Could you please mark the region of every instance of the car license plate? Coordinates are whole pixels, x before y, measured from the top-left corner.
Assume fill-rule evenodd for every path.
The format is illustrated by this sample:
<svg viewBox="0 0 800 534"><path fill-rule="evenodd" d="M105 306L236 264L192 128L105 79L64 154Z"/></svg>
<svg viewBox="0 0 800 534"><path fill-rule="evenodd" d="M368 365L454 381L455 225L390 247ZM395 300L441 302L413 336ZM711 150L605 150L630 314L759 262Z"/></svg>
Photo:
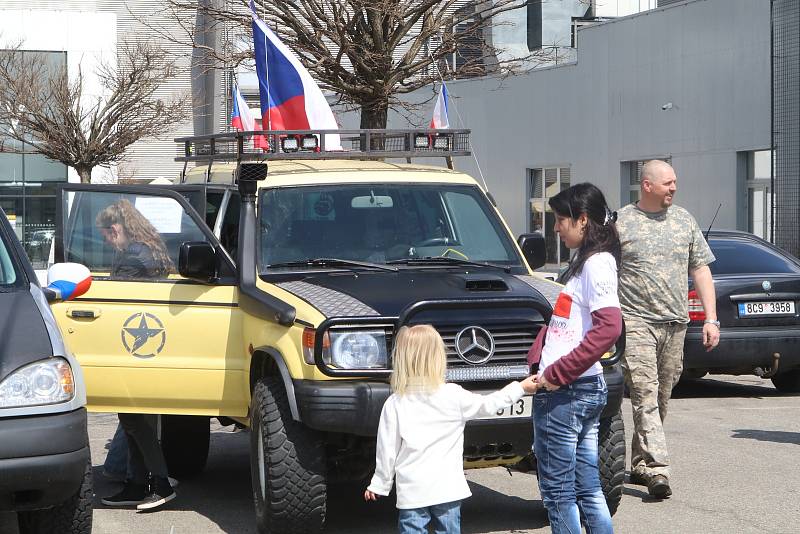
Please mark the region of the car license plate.
<svg viewBox="0 0 800 534"><path fill-rule="evenodd" d="M789 316L795 314L795 301L760 301L758 302L746 302L738 303L739 317L763 316Z"/></svg>
<svg viewBox="0 0 800 534"><path fill-rule="evenodd" d="M531 417L533 404L533 396L524 396L515 403L500 410L495 415L479 418L482 419L507 419L516 418Z"/></svg>

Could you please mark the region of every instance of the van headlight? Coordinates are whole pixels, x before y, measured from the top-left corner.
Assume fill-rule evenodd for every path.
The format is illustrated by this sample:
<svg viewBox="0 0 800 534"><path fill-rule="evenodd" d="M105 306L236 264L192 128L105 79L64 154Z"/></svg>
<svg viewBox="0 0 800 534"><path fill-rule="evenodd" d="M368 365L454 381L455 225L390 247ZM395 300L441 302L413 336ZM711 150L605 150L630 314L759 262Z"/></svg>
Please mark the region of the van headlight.
<svg viewBox="0 0 800 534"><path fill-rule="evenodd" d="M387 352L386 336L384 330L335 331L329 331L330 339L330 357L329 365L343 369L363 369L386 368L388 359Z"/></svg>
<svg viewBox="0 0 800 534"><path fill-rule="evenodd" d="M17 370L0 382L0 408L43 405L67 402L74 398L75 392L74 378L71 367L67 361L61 358L49 358L22 367Z"/></svg>

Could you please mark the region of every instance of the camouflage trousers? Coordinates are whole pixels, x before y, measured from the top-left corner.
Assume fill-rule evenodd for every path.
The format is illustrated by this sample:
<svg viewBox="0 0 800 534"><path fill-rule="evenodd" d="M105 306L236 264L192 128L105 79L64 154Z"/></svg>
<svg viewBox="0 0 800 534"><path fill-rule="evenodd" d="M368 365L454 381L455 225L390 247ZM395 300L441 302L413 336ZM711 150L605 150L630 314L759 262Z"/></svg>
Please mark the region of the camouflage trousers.
<svg viewBox="0 0 800 534"><path fill-rule="evenodd" d="M629 390L633 413L634 428L631 447L631 471L646 477L657 475L669 476L669 458L663 426L672 389L680 377L683 365L683 348L687 325L679 323L651 323L625 317L626 345L622 363L625 380Z"/></svg>

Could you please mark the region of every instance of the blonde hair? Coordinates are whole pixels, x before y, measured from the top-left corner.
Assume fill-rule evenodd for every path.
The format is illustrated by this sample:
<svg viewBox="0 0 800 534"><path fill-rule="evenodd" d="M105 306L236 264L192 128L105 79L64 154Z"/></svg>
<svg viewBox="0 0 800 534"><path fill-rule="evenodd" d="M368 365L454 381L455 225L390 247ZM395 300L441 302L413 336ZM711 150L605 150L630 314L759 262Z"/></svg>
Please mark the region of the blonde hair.
<svg viewBox="0 0 800 534"><path fill-rule="evenodd" d="M392 391L399 395L403 395L412 387L416 390L420 389L424 392L432 392L445 382L446 360L445 344L439 334L431 325L418 325L409 327L401 327L395 339L393 354L393 370L390 383Z"/></svg>
<svg viewBox="0 0 800 534"><path fill-rule="evenodd" d="M113 224L119 224L123 229L128 240L135 243L140 243L147 246L151 250L156 267L155 275L166 275L173 271L174 266L167 252L166 247L160 235L153 225L126 199L121 199L99 212L96 218L96 225L101 228L109 228Z"/></svg>

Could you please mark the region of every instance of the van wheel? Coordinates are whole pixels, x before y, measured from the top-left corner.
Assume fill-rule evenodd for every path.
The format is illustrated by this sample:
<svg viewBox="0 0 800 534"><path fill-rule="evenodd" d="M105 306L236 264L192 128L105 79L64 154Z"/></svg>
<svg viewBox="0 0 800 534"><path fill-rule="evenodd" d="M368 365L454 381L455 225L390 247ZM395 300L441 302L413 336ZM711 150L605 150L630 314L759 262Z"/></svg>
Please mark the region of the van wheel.
<svg viewBox="0 0 800 534"><path fill-rule="evenodd" d="M275 377L264 377L257 382L253 392L251 435L251 474L258 531L262 534L320 533L324 524L326 512L326 465L324 444L317 433L292 419L286 393L280 380Z"/></svg>
<svg viewBox="0 0 800 534"><path fill-rule="evenodd" d="M793 370L788 372L780 373L771 378L772 383L777 390L782 393L800 393L800 370Z"/></svg>
<svg viewBox="0 0 800 534"><path fill-rule="evenodd" d="M210 418L198 416L161 415L161 447L171 476L179 479L200 474L204 469L208 458L210 434Z"/></svg>
<svg viewBox="0 0 800 534"><path fill-rule="evenodd" d="M77 492L66 501L56 506L46 509L22 512L18 512L18 524L20 534L48 534L52 533L77 534L90 534L92 530L92 511L93 491L91 458L87 463L81 484Z"/></svg>
<svg viewBox="0 0 800 534"><path fill-rule="evenodd" d="M621 411L611 417L600 420L599 429L599 459L598 464L601 484L610 513L614 515L620 503L623 494L625 470L626 449L624 427Z"/></svg>

